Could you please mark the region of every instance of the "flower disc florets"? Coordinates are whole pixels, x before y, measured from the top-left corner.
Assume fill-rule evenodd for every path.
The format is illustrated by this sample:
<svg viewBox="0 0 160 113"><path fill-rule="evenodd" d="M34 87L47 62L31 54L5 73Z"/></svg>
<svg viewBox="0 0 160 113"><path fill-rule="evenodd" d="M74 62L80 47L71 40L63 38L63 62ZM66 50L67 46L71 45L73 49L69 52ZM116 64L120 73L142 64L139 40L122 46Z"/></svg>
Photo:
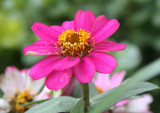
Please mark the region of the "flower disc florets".
<svg viewBox="0 0 160 113"><path fill-rule="evenodd" d="M89 33L84 30L80 29L79 31L74 31L72 28L71 30L67 30L60 35L59 38L58 43L60 44L61 50L61 55L65 57L66 56L70 56L75 57L77 56L82 57L88 54L92 49L93 44L92 46L90 43L91 38L92 40L91 33Z"/></svg>
<svg viewBox="0 0 160 113"><path fill-rule="evenodd" d="M25 106L27 107L21 107L22 105L30 102L33 100L34 95L32 95L28 92L30 91L24 91L26 92L18 93L15 100L16 105L15 109L16 107L16 111L22 112L22 113L29 109L31 107Z"/></svg>

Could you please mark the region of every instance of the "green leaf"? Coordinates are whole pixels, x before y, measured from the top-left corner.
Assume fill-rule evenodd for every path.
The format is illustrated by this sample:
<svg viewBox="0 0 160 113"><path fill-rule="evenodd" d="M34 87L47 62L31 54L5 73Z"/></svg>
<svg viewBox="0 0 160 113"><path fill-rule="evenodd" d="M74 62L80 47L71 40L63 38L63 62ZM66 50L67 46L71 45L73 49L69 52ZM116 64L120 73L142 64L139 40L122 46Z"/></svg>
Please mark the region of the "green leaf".
<svg viewBox="0 0 160 113"><path fill-rule="evenodd" d="M131 76L133 76L130 81L130 84L134 85L135 83L145 81L150 79L158 75L159 73L160 75L160 59L157 60L146 66L138 71L133 75Z"/></svg>
<svg viewBox="0 0 160 113"><path fill-rule="evenodd" d="M108 105L107 104L106 109L109 108L115 104L122 100L127 99L130 97L144 92L153 90L159 88L159 87L151 83L147 82L143 82L136 84L134 87L130 88L123 93L123 95L119 95L118 93L119 97L117 98L112 102ZM125 86L126 86L126 84L122 84L121 86L111 89L103 93L96 96L91 99L91 103L94 105L95 104L99 104L99 102L105 98L106 99L110 99L108 98L112 97L112 94L116 93L116 92Z"/></svg>
<svg viewBox="0 0 160 113"><path fill-rule="evenodd" d="M82 99L80 99L76 104L71 111L71 113L84 113L84 107L83 109L84 104Z"/></svg>
<svg viewBox="0 0 160 113"><path fill-rule="evenodd" d="M41 93L45 86L45 80L44 82L38 93L39 95Z"/></svg>
<svg viewBox="0 0 160 113"><path fill-rule="evenodd" d="M139 83L140 82L148 80L160 74L160 68L159 70L160 64L160 58L152 63L146 66L134 74L132 78L125 83L125 85L121 85L120 87L116 88L113 89L106 92L108 94L101 94L107 96L101 100L95 107L91 107L94 108L89 112L92 113L100 113L109 108L121 100L123 96L123 100L124 99L137 94L142 93L141 90L143 90L139 87L144 84L138 85ZM149 91L155 89L159 88L158 87L150 83L147 83L148 85L142 87L146 89L142 92ZM94 101L98 99L100 97L95 97L95 98L91 100ZM134 89L136 90L129 90L131 89L135 88ZM120 96L121 98L121 99L119 98ZM149 89L146 88L148 87ZM135 89L138 88L137 90ZM130 94L133 93L132 95Z"/></svg>
<svg viewBox="0 0 160 113"><path fill-rule="evenodd" d="M127 98L129 100L140 98L144 97L141 95L137 95Z"/></svg>
<svg viewBox="0 0 160 113"><path fill-rule="evenodd" d="M98 92L94 83L92 82L90 83L89 84L89 93L90 97L96 96L98 93ZM81 89L80 84L78 81L75 89L73 97L74 96L76 98L81 98Z"/></svg>
<svg viewBox="0 0 160 113"><path fill-rule="evenodd" d="M50 100L51 98L50 99L46 99L37 101L35 101L25 104L24 103L21 107L34 105L35 104L39 104L46 101Z"/></svg>
<svg viewBox="0 0 160 113"><path fill-rule="evenodd" d="M27 111L26 113L50 113L65 112L70 112L75 104L81 99L76 99L71 97L61 96L63 97L55 98L51 99L47 101L32 108Z"/></svg>
<svg viewBox="0 0 160 113"><path fill-rule="evenodd" d="M2 98L4 94L2 90L0 88L0 98Z"/></svg>
<svg viewBox="0 0 160 113"><path fill-rule="evenodd" d="M80 84L77 80L77 82L74 92L73 97L77 98L81 98L81 89Z"/></svg>

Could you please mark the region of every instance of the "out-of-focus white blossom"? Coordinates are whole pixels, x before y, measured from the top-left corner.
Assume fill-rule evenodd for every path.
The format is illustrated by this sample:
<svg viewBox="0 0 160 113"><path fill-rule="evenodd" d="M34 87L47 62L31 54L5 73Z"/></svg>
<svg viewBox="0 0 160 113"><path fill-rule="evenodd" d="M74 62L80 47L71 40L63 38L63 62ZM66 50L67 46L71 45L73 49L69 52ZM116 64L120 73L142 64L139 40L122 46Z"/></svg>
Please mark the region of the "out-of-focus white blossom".
<svg viewBox="0 0 160 113"><path fill-rule="evenodd" d="M36 81L33 81L28 75L28 69L25 69L19 70L15 67L13 66L9 66L11 67L7 67L6 71L5 69L5 74L3 75L2 76L0 80L0 87L4 94L3 98L0 98L3 100L3 104L4 102L6 103L2 106L0 106L0 110L4 112L8 112L11 110L15 112L17 111L22 112L23 112L30 108L28 107L21 107L22 104L25 104L32 101L36 100L40 100L50 98L49 92L50 90L45 87L41 92L39 92L42 87L44 83L45 79L41 79Z"/></svg>
<svg viewBox="0 0 160 113"><path fill-rule="evenodd" d="M149 108L149 103L150 105L153 101L153 99L151 95L149 94L143 94L145 95L141 95L143 96L129 101L126 105L118 107L113 108L113 113L152 113Z"/></svg>
<svg viewBox="0 0 160 113"><path fill-rule="evenodd" d="M1 98L0 101L0 113L8 113L10 110L10 106L8 102L4 99Z"/></svg>

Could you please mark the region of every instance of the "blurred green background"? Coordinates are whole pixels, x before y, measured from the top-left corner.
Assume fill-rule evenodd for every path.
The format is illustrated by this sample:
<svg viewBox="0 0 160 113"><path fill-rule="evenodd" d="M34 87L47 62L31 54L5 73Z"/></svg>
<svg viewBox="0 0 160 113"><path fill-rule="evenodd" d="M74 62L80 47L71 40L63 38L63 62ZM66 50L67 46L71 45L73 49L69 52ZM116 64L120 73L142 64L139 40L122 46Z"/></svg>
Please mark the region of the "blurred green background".
<svg viewBox="0 0 160 113"><path fill-rule="evenodd" d="M14 65L21 69L25 67L30 67L40 60L43 57L25 56L23 53L23 48L29 45L38 40L38 37L32 32L31 27L34 22L40 22L44 23L48 25L61 25L62 22L66 20L72 20L75 14L79 9L84 10L89 10L93 11L96 16L101 15L106 15L110 19L115 18L119 20L121 25L119 30L109 39L119 42L123 42L127 44L127 49L124 51L111 53L116 57L118 62L118 66L116 71L125 70L127 71L127 75L128 77L137 70L142 67L160 57L160 0L93 0L31 0L0 0L0 73L3 73L7 66ZM151 110L155 113L159 113L160 109L159 105L160 91L152 91L151 93L154 97L154 101L151 106ZM149 81L160 86L160 77L156 77Z"/></svg>

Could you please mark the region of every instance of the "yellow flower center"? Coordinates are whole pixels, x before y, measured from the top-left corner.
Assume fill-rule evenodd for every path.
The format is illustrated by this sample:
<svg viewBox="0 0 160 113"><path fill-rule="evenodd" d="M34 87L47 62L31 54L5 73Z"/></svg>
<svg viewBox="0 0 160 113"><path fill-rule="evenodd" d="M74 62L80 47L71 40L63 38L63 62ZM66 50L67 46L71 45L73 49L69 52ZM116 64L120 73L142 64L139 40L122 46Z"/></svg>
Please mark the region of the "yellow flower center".
<svg viewBox="0 0 160 113"><path fill-rule="evenodd" d="M101 88L96 86L97 89L99 93L103 93L104 92Z"/></svg>
<svg viewBox="0 0 160 113"><path fill-rule="evenodd" d="M23 113L30 108L29 106L21 107L22 105L30 102L33 100L34 95L32 95L28 92L30 91L24 91L26 92L19 93L16 98L15 103L16 101L16 106L15 104L16 108L15 106L16 111L21 112L19 113Z"/></svg>
<svg viewBox="0 0 160 113"><path fill-rule="evenodd" d="M77 56L82 57L88 54L92 50L93 44L91 46L90 42L93 38L91 37L91 33L89 33L84 30L80 29L79 31L74 31L72 28L71 30L67 30L60 35L58 41L59 45L60 43L61 50L61 54L63 57L68 56L76 57Z"/></svg>

